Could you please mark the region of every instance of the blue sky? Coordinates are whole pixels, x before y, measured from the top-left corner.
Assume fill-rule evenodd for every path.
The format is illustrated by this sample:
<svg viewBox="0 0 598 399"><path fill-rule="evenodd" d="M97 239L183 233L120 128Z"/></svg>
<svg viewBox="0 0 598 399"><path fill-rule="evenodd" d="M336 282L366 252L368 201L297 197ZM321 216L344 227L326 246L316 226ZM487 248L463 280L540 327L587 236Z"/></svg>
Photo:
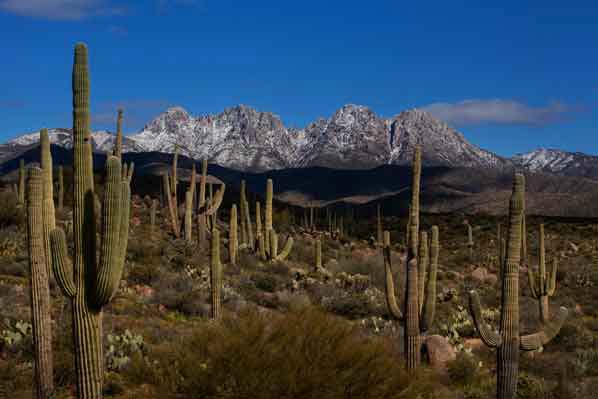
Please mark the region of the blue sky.
<svg viewBox="0 0 598 399"><path fill-rule="evenodd" d="M301 127L318 117L328 117L345 103L365 104L382 116L389 117L413 107L426 108L465 134L471 142L505 156L546 146L598 154L598 4L594 1L501 1L490 7L479 1L428 1L424 2L327 0L278 1L204 0L0 0L0 46L3 58L0 76L0 142L20 133L47 127L71 127L71 69L73 45L79 40L87 43L90 50L93 128L113 128L117 106L125 107L126 132L132 133L170 105L181 105L194 114L216 113L240 103L278 114L287 125Z"/></svg>

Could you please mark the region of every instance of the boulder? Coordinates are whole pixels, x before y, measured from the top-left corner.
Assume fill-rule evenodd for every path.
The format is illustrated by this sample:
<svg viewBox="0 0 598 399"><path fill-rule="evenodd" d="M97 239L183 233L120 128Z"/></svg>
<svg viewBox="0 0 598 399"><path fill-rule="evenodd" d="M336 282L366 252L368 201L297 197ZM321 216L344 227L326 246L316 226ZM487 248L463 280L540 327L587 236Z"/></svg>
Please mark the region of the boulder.
<svg viewBox="0 0 598 399"><path fill-rule="evenodd" d="M439 335L431 335L426 338L424 343L430 366L435 369L440 370L446 370L447 363L456 359L456 351L450 343L447 338Z"/></svg>
<svg viewBox="0 0 598 399"><path fill-rule="evenodd" d="M488 272L486 268L482 267L477 267L471 274L471 278L481 283L485 281L488 274Z"/></svg>

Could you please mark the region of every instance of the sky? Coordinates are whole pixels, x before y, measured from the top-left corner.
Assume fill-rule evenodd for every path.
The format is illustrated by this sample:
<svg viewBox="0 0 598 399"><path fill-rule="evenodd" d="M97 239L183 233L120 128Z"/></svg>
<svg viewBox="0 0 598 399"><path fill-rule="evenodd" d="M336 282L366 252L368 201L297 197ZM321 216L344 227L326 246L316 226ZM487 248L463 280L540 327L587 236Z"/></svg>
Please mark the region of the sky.
<svg viewBox="0 0 598 399"><path fill-rule="evenodd" d="M279 115L287 126L302 127L317 118L330 116L346 103L365 105L383 117L391 117L410 108L424 108L464 134L470 142L504 156L530 151L541 147L598 154L598 1L501 1L490 7L479 1L313 0L292 1L190 0L0 0L0 142L43 127L70 127L72 123L71 70L74 44L83 40L90 51L92 129L114 129L117 107L125 109L125 132L134 133L169 106L180 105L194 115L217 113L241 103Z"/></svg>

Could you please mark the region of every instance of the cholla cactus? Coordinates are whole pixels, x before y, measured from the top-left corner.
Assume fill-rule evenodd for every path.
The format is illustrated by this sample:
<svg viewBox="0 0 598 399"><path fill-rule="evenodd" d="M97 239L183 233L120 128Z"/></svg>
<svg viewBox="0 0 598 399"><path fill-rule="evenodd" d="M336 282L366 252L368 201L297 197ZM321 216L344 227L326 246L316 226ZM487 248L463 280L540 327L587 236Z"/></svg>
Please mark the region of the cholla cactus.
<svg viewBox="0 0 598 399"><path fill-rule="evenodd" d="M38 168L31 168L29 172L26 201L27 221L27 234L31 291L31 304L35 357L35 378L37 393L37 398L50 398L54 390L53 378L51 310L49 281L50 265L49 239L47 227L49 223L51 209L47 208L45 203L46 189L46 172Z"/></svg>
<svg viewBox="0 0 598 399"><path fill-rule="evenodd" d="M392 316L396 319L403 322L405 326L404 343L408 370L413 371L420 365L421 356L422 335L428 331L434 320L436 300L436 282L439 246L438 239L438 228L434 225L432 233L430 272L426 283L419 280L424 280L426 276L426 266L428 255L428 241L425 233L419 241L419 205L421 169L421 149L416 147L413 164L412 187L412 195L410 209L407 262L407 278L404 302L404 315L400 309L396 299L392 271L390 237L388 232L384 232L384 245L383 250L385 273L386 277L385 282L387 306Z"/></svg>
<svg viewBox="0 0 598 399"><path fill-rule="evenodd" d="M530 266L528 269L528 277L530 289L532 297L538 300L540 317L543 324L548 323L550 319L549 308L549 297L554 295L556 288L556 277L558 265L556 256L554 257L551 270L547 272L546 269L544 232L544 225L540 223L539 232L539 270L536 277L536 275Z"/></svg>
<svg viewBox="0 0 598 399"><path fill-rule="evenodd" d="M523 175L517 173L514 178L513 191L510 201L507 252L507 256L502 267L502 292L500 326L499 332L492 330L483 318L479 297L475 291L470 291L470 310L475 326L485 344L490 347L497 349L497 399L515 399L517 395L517 388L519 357L519 349L527 351L539 349L553 338L559 331L567 316L567 308L561 307L556 317L548 323L538 332L530 335L520 336L519 329L519 268L521 259L522 233L522 226L524 211L524 182Z"/></svg>
<svg viewBox="0 0 598 399"><path fill-rule="evenodd" d="M72 263L68 256L65 233L60 228L51 232L51 248L55 278L64 295L72 301L73 332L77 386L77 397L81 399L101 398L103 378L102 309L111 299L117 291L123 270L127 245L129 228L130 196L129 178L123 179L120 159L109 156L106 163L106 181L100 233L100 258L96 258L96 209L94 203L94 186L91 142L89 124L89 90L87 48L84 44L76 44L73 71L73 154L74 188L73 203L74 221L73 225L74 257Z"/></svg>

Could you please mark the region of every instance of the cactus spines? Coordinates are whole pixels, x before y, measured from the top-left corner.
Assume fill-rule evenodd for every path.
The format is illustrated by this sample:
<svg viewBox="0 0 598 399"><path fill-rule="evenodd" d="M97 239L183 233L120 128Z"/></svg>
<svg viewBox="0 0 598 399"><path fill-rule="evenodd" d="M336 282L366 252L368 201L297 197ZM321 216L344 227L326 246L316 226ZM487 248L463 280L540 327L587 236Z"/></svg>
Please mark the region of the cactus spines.
<svg viewBox="0 0 598 399"><path fill-rule="evenodd" d="M78 44L75 49L75 57L73 71L73 161L74 183L73 208L74 218L73 227L74 249L73 268L67 253L65 234L60 228L51 232L51 247L54 270L58 284L65 295L71 299L77 385L77 397L81 399L102 398L103 368L102 339L102 307L110 300L117 290L123 269L129 230L130 194L129 181L122 178L121 160L112 156L106 161L106 186L104 192L104 203L102 207L100 257L96 258L96 241L94 193L91 142L89 124L89 87L87 57L87 47L83 44Z"/></svg>
<svg viewBox="0 0 598 399"><path fill-rule="evenodd" d="M184 227L184 231L185 239L188 243L192 241L192 232L193 210L192 206L193 202L193 194L190 188L189 190L186 191L185 200L185 204Z"/></svg>
<svg viewBox="0 0 598 399"><path fill-rule="evenodd" d="M17 202L19 206L24 206L25 202L25 164L24 159L21 158L19 162L18 181L18 185Z"/></svg>
<svg viewBox="0 0 598 399"><path fill-rule="evenodd" d="M50 398L53 392L52 336L50 315L51 311L49 281L50 272L48 263L50 255L47 245L48 240L47 221L49 211L45 206L45 172L38 168L31 168L29 172L26 197L27 229L27 237L29 257L29 265L31 286L30 291L35 358L35 378L37 394L37 398L43 399Z"/></svg>
<svg viewBox="0 0 598 399"><path fill-rule="evenodd" d="M238 239L237 212L237 208L236 204L233 204L231 210L230 214L229 235L229 249L230 262L233 266L236 264L238 244Z"/></svg>
<svg viewBox="0 0 598 399"><path fill-rule="evenodd" d="M210 274L211 296L211 319L216 320L220 318L221 312L221 302L222 280L222 267L220 257L220 233L217 227L212 227L211 242L211 251Z"/></svg>
<svg viewBox="0 0 598 399"><path fill-rule="evenodd" d="M64 206L64 178L63 167L61 164L58 168L58 194L57 198L58 206L58 210L62 210Z"/></svg>
<svg viewBox="0 0 598 399"><path fill-rule="evenodd" d="M558 265L556 257L553 260L551 269L547 272L546 269L544 232L544 225L540 223L539 232L539 269L537 275L536 274L531 267L528 267L528 277L530 289L532 297L538 300L540 317L542 323L545 324L550 320L549 305L549 297L554 295L556 288L556 276Z"/></svg>
<svg viewBox="0 0 598 399"><path fill-rule="evenodd" d="M513 399L517 397L517 387L519 350L533 350L538 349L553 338L559 331L567 315L567 308L561 308L556 318L551 321L535 334L520 336L519 331L519 265L521 260L522 232L522 223L524 212L524 193L525 189L523 175L515 174L512 194L509 207L509 220L506 258L502 267L502 284L501 317L500 328L498 332L493 331L483 319L479 297L475 291L470 291L470 310L474 323L484 343L488 346L497 349L497 399Z"/></svg>
<svg viewBox="0 0 598 399"><path fill-rule="evenodd" d="M117 128L115 144L114 148L113 155L122 160L122 143L123 137L122 132L123 110L118 108L117 113Z"/></svg>
<svg viewBox="0 0 598 399"><path fill-rule="evenodd" d="M379 246L383 246L383 233L381 215L381 206L379 203L377 206L377 241Z"/></svg>

